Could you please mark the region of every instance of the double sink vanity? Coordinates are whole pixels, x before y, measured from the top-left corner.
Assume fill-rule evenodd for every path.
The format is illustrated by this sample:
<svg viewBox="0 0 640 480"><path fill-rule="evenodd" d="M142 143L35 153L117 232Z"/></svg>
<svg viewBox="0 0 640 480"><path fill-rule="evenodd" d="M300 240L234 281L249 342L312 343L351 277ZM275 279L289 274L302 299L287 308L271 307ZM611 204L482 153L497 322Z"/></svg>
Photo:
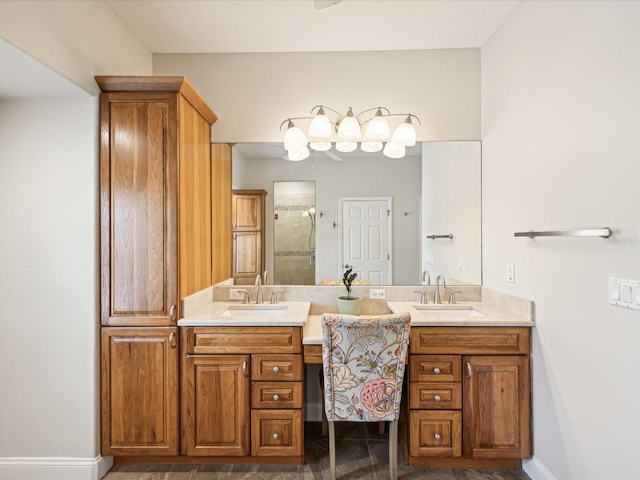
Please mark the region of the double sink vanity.
<svg viewBox="0 0 640 480"><path fill-rule="evenodd" d="M314 402L312 385L318 386L317 371L322 361L320 315L336 310L336 297L343 293L343 286L279 286L280 304L244 304L229 301L232 285L217 285L231 276L232 243L230 146L211 145L211 127L218 118L185 77L95 77L101 89L100 105L101 365L101 454L115 457L116 463L220 463L299 464L304 462L304 423ZM399 433L405 459L410 465L476 468L518 467L531 453L530 331L533 326L533 302L476 286L461 286L457 304L421 304L412 287L384 286L383 299L371 299L369 287L357 286L353 293L362 297L362 313L372 315L409 310L412 324ZM265 286L265 299L274 287ZM433 287L424 287L433 299Z"/></svg>
<svg viewBox="0 0 640 480"><path fill-rule="evenodd" d="M181 413L183 454L234 463L303 463L305 404L305 382L317 382L317 376L306 371L322 363L321 311L336 311L322 306L322 301L286 301L310 293L314 289L286 287L280 303L247 304L211 299L228 297L228 288L213 287L183 302L184 317L178 321L181 341ZM450 304L422 304L418 301L370 301L370 313L411 312L411 330L401 425L401 435L405 458L410 465L479 468L518 467L531 453L530 406L530 330L533 325L531 301L510 298L484 289L490 299L502 308L481 299ZM472 298L483 290L474 286L467 296ZM403 292L403 287L393 287L393 291Z"/></svg>

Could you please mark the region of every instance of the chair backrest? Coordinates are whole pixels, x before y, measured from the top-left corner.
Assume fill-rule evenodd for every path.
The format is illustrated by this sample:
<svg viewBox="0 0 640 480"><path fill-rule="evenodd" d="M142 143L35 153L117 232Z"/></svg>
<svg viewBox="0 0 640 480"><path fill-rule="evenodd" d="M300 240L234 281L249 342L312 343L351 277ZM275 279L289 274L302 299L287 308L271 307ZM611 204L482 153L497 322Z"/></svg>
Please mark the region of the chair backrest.
<svg viewBox="0 0 640 480"><path fill-rule="evenodd" d="M357 316L334 314L324 314L321 318L323 337L322 343L325 410L328 421L376 422L397 420L399 416L402 388L409 339L410 313L394 314L375 316Z"/></svg>

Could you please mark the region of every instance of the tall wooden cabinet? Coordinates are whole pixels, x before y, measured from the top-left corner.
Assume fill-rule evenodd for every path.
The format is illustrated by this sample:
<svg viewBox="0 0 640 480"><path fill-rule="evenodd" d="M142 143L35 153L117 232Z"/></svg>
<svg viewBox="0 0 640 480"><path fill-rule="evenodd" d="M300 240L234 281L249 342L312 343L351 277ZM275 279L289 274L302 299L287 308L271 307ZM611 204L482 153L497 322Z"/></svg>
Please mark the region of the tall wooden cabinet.
<svg viewBox="0 0 640 480"><path fill-rule="evenodd" d="M102 91L100 120L101 299L102 346L102 455L175 455L178 451L178 331L175 324L180 315L179 299L211 285L211 229L212 189L210 136L211 126L218 118L184 77L95 77ZM118 330L111 327L131 327Z"/></svg>
<svg viewBox="0 0 640 480"><path fill-rule="evenodd" d="M232 218L233 240L233 271L234 285L253 285L257 275L262 275L265 264L264 226L265 220L265 202L266 190L234 190L232 194Z"/></svg>

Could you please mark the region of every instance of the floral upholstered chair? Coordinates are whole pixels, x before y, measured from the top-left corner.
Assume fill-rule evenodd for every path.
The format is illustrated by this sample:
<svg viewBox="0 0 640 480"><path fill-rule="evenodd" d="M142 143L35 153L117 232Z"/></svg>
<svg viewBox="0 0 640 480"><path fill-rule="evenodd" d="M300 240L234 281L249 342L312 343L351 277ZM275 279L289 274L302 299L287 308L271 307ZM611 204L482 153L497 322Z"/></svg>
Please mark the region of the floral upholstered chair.
<svg viewBox="0 0 640 480"><path fill-rule="evenodd" d="M397 431L404 373L409 339L410 313L375 316L355 316L335 314L324 314L321 318L323 337L322 345L325 411L328 423L331 479L335 480L335 421L365 422L391 422L389 430L389 462L391 479L397 479Z"/></svg>

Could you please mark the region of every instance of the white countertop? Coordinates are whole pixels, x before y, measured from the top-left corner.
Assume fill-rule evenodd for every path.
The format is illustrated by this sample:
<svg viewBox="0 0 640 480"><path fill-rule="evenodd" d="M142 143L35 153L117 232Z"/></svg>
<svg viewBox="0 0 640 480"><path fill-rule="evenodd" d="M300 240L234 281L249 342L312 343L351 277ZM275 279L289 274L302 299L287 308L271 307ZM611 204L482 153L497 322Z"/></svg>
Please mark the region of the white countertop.
<svg viewBox="0 0 640 480"><path fill-rule="evenodd" d="M420 308L419 302L387 302L388 308L395 313L407 311L411 314L411 325L415 327L424 326L512 326L532 327L535 325L533 321L516 315L483 302L461 302L454 305L445 304L437 305L430 304L423 306L432 309L440 308L444 310L459 309L467 309L472 308L484 316L480 317L460 317L450 314L446 316L428 316L424 314L424 310L418 310L412 306L416 305ZM320 345L322 341L322 329L320 321L321 315L310 315L303 329L303 345Z"/></svg>
<svg viewBox="0 0 640 480"><path fill-rule="evenodd" d="M455 304L431 304L421 305L417 302L388 302L387 306L393 313L407 312L411 313L411 326L417 326L515 326L532 327L536 324L531 320L511 313L484 302L462 302ZM470 310L482 316L466 316ZM460 312L460 316L456 315L456 310Z"/></svg>
<svg viewBox="0 0 640 480"><path fill-rule="evenodd" d="M306 324L310 308L310 302L281 302L277 304L266 303L262 304L244 304L236 302L211 302L193 313L179 320L177 326L302 326ZM234 315L230 315L230 309L233 310ZM274 316L276 312L280 313Z"/></svg>

